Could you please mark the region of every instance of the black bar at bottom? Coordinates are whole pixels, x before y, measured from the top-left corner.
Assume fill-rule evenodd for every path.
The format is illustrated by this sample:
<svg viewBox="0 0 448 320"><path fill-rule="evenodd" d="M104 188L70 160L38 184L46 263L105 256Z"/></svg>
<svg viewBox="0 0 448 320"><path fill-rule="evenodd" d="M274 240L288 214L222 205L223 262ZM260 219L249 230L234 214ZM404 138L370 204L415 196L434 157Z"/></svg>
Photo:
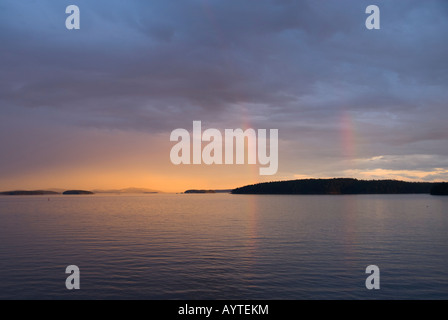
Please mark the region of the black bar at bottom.
<svg viewBox="0 0 448 320"><path fill-rule="evenodd" d="M102 318L109 316L120 319L127 319L132 315L144 315L146 319L297 319L302 318L306 315L313 317L328 314L355 315L363 310L368 313L385 311L389 312L394 311L399 312L400 316L413 315L417 312L426 312L430 309L432 314L438 309L446 311L447 301L365 301L345 300L341 301L329 300L320 301L316 300L304 301L258 300L254 301L248 300L213 300L182 300L120 301L112 300L110 301L57 301L64 310L71 310L72 315L92 314L98 312ZM33 312L48 312L52 308L47 301L1 301L0 305L5 313L9 308L16 313L29 308L23 308L26 303L31 303Z"/></svg>

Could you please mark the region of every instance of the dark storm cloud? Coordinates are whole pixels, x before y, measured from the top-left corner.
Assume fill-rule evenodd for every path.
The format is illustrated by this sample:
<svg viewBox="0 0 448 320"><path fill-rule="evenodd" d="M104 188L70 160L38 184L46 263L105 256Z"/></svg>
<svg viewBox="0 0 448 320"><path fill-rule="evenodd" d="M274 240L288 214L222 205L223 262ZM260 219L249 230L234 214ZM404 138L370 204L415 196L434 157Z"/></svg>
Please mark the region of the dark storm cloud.
<svg viewBox="0 0 448 320"><path fill-rule="evenodd" d="M215 0L164 1L20 1L4 0L0 5L0 107L3 114L19 109L39 109L39 121L46 125L52 121L69 125L155 132L169 132L178 127L191 128L191 120L200 120L222 127L240 126L243 115L253 126L280 129L282 140L308 139L317 142L335 156L338 135L341 130L341 114L349 114L358 134L368 138L361 157L395 154L446 154L440 147L448 140L446 128L448 92L448 44L448 3L443 0L375 1L381 8L382 30L369 31L364 27L365 9L372 1ZM65 6L76 3L81 9L81 31L65 30Z"/></svg>

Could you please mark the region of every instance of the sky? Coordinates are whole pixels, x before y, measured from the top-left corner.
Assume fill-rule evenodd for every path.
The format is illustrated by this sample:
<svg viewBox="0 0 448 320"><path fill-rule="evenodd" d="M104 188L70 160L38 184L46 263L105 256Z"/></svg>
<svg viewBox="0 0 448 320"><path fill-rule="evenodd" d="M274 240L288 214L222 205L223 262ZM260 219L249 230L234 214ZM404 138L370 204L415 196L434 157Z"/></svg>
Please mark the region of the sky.
<svg viewBox="0 0 448 320"><path fill-rule="evenodd" d="M349 177L363 179L401 179L411 181L448 181L448 1L444 0L351 0L153 0L69 0L0 0L0 190L58 188L80 188L84 189L142 187L169 192L179 192L192 188L233 188L257 182L307 178ZM259 176L258 165L173 165L170 160L170 133L179 127L191 131L194 120L202 121L202 128L233 129L279 129L278 172L271 176ZM369 30L365 27L366 7L372 3L380 8L381 30ZM74 4L80 8L80 30L67 30L65 7Z"/></svg>

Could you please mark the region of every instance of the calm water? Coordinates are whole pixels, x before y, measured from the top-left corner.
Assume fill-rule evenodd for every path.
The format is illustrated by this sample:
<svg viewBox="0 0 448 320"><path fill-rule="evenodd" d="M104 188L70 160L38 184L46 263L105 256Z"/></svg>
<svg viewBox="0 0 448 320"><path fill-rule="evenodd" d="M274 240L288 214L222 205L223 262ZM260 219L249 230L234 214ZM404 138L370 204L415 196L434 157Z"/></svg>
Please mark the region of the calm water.
<svg viewBox="0 0 448 320"><path fill-rule="evenodd" d="M102 299L358 299L448 299L448 197L433 197L425 195L299 196L268 196L219 194L213 195L159 195L137 196L53 196L49 202L46 197L0 197L0 299L69 299L73 298ZM65 288L65 267L73 264L79 266L81 273L81 290L70 291ZM381 289L369 291L365 287L365 268L373 263L381 268Z"/></svg>

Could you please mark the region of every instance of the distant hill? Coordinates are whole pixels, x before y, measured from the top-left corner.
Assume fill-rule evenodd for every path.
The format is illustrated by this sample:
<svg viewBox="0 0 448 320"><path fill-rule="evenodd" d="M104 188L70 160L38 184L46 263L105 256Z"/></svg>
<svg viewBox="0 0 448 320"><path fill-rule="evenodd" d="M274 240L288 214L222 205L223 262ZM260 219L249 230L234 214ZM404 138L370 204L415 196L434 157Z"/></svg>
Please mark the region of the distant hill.
<svg viewBox="0 0 448 320"><path fill-rule="evenodd" d="M63 195L90 195L94 194L94 193L90 191L78 190L70 190L63 192Z"/></svg>
<svg viewBox="0 0 448 320"><path fill-rule="evenodd" d="M349 178L335 178L333 179L311 179L295 180L261 183L237 188L232 191L233 194L305 194L312 195L335 194L429 194L435 183L423 182L409 182L394 180L360 180Z"/></svg>
<svg viewBox="0 0 448 320"><path fill-rule="evenodd" d="M21 190L17 190L15 191L10 191L0 192L0 195L55 195L60 194L60 193L53 191L41 190L27 191Z"/></svg>
<svg viewBox="0 0 448 320"><path fill-rule="evenodd" d="M438 183L440 184L435 184L430 191L431 195L448 195L448 183Z"/></svg>
<svg viewBox="0 0 448 320"><path fill-rule="evenodd" d="M103 190L94 190L95 193L113 193L117 194L124 193L146 194L153 193L159 193L159 191L150 189L142 188L127 188L123 189L119 189Z"/></svg>

